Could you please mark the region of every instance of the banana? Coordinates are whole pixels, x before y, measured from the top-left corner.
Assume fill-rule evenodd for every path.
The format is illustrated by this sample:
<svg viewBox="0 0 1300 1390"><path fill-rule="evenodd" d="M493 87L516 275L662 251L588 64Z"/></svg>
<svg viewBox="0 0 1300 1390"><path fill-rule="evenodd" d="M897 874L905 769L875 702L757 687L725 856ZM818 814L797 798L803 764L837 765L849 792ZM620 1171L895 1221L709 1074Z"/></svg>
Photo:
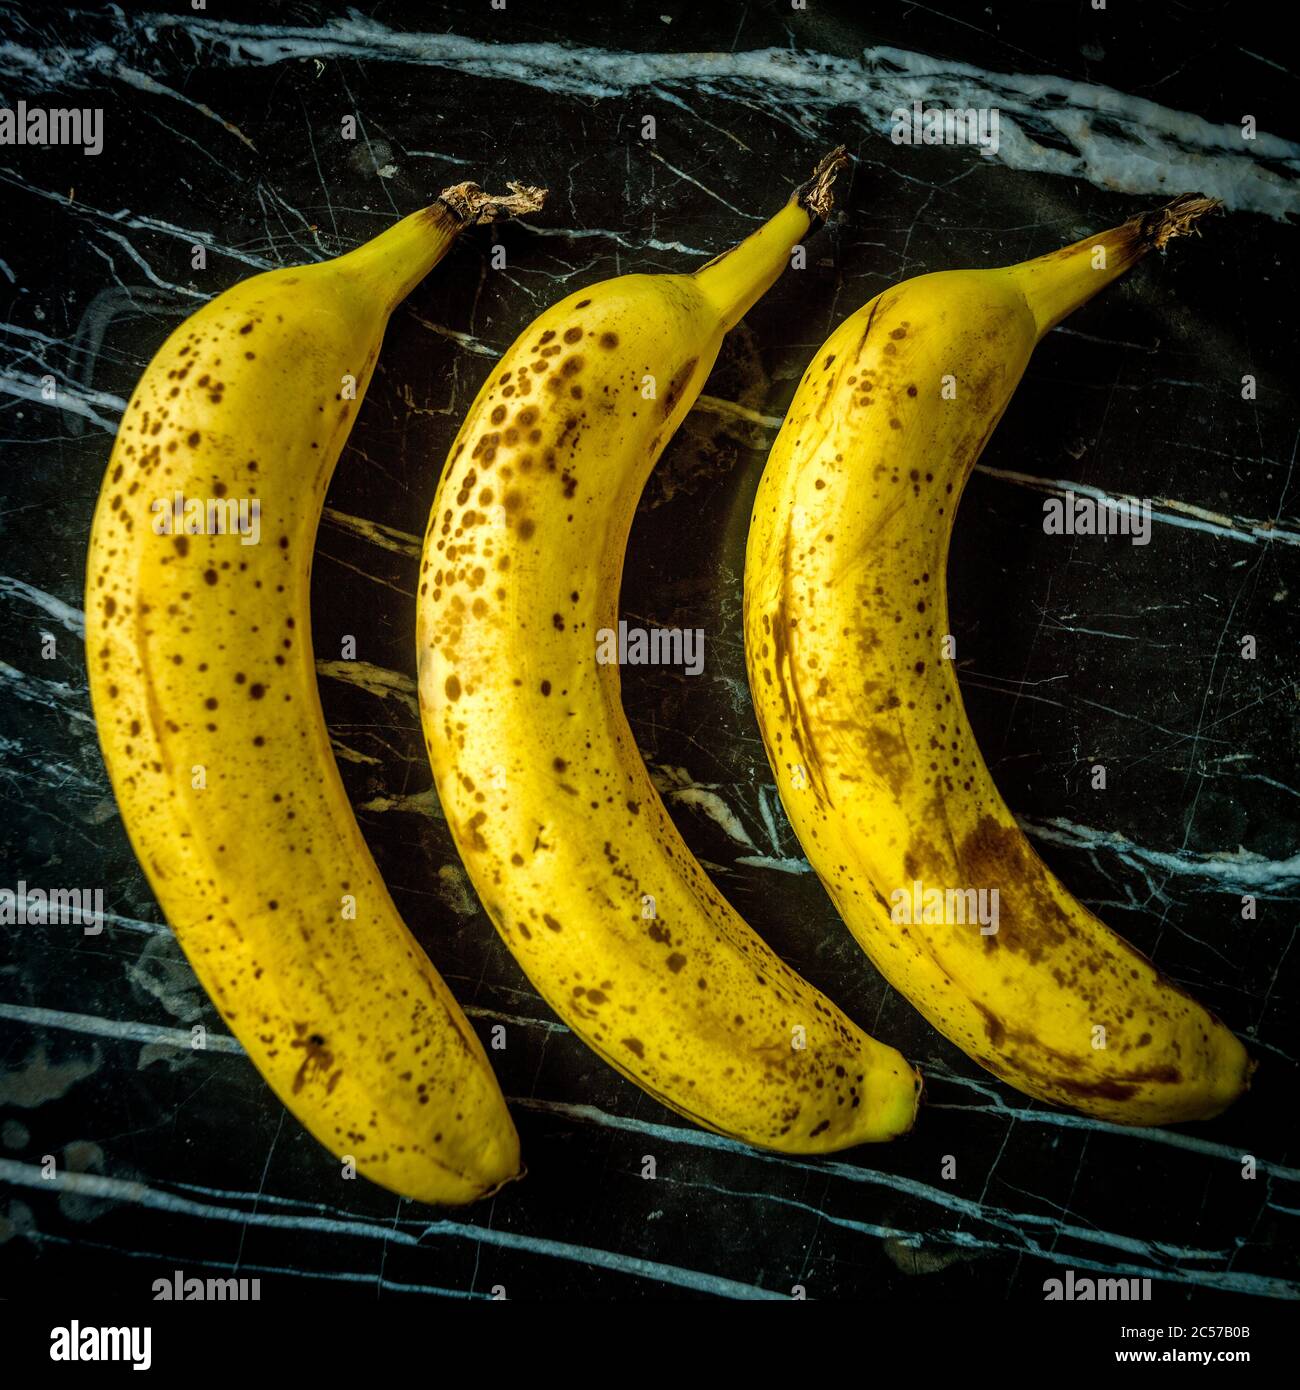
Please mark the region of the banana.
<svg viewBox="0 0 1300 1390"><path fill-rule="evenodd" d="M462 1204L491 1192L520 1173L518 1138L478 1037L400 918L355 822L334 760L319 700L312 654L309 591L313 545L327 485L371 376L389 314L471 223L540 205L540 189L494 199L467 183L347 255L315 265L270 271L232 287L181 324L154 357L128 403L98 500L86 569L86 642L90 689L102 750L131 841L175 935L213 1002L274 1092L320 1142L372 1180L408 1198ZM245 534L234 531L242 501Z"/></svg>
<svg viewBox="0 0 1300 1390"><path fill-rule="evenodd" d="M706 1128L761 1146L789 1152L819 1152L898 1135L913 1122L920 1080L898 1053L873 1041L773 954L722 898L678 835L648 775L621 707L618 665L598 662L598 641L615 627L625 549L636 502L652 467L707 378L724 335L776 279L795 246L830 206L829 183L844 155L837 150L780 212L738 247L692 275L630 275L595 284L559 302L534 321L490 374L454 442L432 507L419 578L417 650L422 721L440 802L469 874L501 937L547 1002L598 1055L657 1099Z"/></svg>
<svg viewBox="0 0 1300 1390"><path fill-rule="evenodd" d="M1033 852L995 787L972 735L947 649L946 562L954 515L967 477L1010 399L1037 342L1062 318L1215 205L1187 195L1154 214L1011 268L926 274L886 290L839 326L808 368L770 455L754 504L745 569L745 634L748 674L762 735L791 823L838 910L878 969L936 1028L989 1071L1030 1095L1123 1124L1157 1124L1212 1117L1244 1090L1253 1064L1234 1035L1071 896ZM998 890L996 931L986 896L985 925L939 925L940 902L950 918L972 920L970 890Z"/></svg>

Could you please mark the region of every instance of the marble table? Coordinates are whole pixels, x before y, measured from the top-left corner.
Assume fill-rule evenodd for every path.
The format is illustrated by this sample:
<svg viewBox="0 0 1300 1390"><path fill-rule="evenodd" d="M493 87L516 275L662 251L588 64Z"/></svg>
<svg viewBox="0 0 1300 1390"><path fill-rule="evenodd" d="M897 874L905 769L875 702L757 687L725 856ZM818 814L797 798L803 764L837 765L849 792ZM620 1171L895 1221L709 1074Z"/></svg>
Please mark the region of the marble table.
<svg viewBox="0 0 1300 1390"><path fill-rule="evenodd" d="M1296 79L1267 33L1230 24L1228 7L980 7L613 4L589 10L510 5L287 6L268 24L264 6L0 8L0 102L101 108L103 150L0 145L3 501L0 576L0 883L103 888L106 930L9 924L0 933L0 1290L99 1287L142 1298L173 1272L261 1277L264 1297L761 1298L1035 1299L1063 1272L1150 1277L1165 1304L1296 1298L1300 1168L1294 1166L1300 840L1296 648L1300 561L1295 394ZM265 1088L195 981L131 853L98 751L86 688L80 597L89 520L123 401L157 344L195 305L258 269L334 256L469 177L497 189L510 177L551 188L545 213L499 231L505 266L491 264L491 233L470 235L394 316L376 376L330 491L314 569L313 638L323 661L355 633L358 659L322 669L323 705L349 794L399 907L479 1030L504 1022L509 1046L492 1056L522 1133L529 1177L478 1208L448 1214L339 1177L336 1165ZM412 641L418 539L457 422L496 357L544 304L605 276L690 269L750 232L839 141L855 156L830 226L728 340L702 397L652 476L635 521L621 603L628 621L706 631L704 673L628 666L623 697L639 744L682 834L730 900L787 960L925 1071L926 1107L907 1141L815 1161L760 1154L692 1127L608 1069L541 1002L483 916L440 815L418 731ZM1187 188L1224 198L1230 213L1141 267L1045 339L965 494L948 581L965 703L998 785L1040 853L1073 891L1232 1025L1261 1061L1253 1092L1216 1122L1160 1131L1128 1131L1039 1105L984 1074L884 984L840 924L785 821L754 723L743 667L740 576L749 508L771 439L810 355L837 322L891 282L939 268L1007 264L1108 227ZM1043 533L1043 500L1068 492L1153 501L1151 544ZM893 143L892 111L916 101L1000 110L998 150ZM197 1022L213 1035L207 1052L187 1046Z"/></svg>

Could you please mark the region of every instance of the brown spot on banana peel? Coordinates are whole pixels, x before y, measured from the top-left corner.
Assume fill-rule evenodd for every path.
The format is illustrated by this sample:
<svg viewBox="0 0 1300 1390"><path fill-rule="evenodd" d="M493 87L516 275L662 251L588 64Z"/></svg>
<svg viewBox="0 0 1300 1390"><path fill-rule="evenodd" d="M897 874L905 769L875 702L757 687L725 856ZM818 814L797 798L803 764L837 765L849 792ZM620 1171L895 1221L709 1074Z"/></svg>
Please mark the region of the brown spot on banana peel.
<svg viewBox="0 0 1300 1390"><path fill-rule="evenodd" d="M1081 1075L1095 1059L1055 1049L1030 1032L1020 1030L976 999L969 1000L982 1020L987 1047L969 1035L963 1045L982 1066L1002 1079L1047 1101L1097 1113L1091 1101L1140 1102L1142 1087L1185 1085L1197 1079L1170 1060L1103 1076ZM957 882L997 882L1001 898L997 933L983 939L985 950L1009 949L1035 965L1045 954L1036 941L1044 926L1043 909L1054 924L1049 931L1058 947L1069 937L1078 938L1078 930L1045 887L1051 876L1018 829L984 816L955 857ZM1123 958L1139 963L1150 982L1186 1001L1190 1008L1206 1016L1209 1028L1223 1027L1218 1019L1178 986L1162 976L1149 959L1119 935L1106 928L1106 940ZM1192 1091L1167 1122L1206 1118L1218 1113L1248 1087L1257 1063L1248 1057L1239 1084L1222 1099ZM923 878L922 864L943 861L922 837L904 859L907 873ZM947 977L944 959L935 952L929 933L912 931L908 939ZM1104 987L1094 981L1084 987L1095 991L1095 1009L1106 1012ZM1091 972L1099 981L1108 974L1103 957L1097 956ZM1136 1048L1136 1044L1122 1043L1107 1050L1119 1057ZM1058 987L1080 988L1076 979L1065 979L1054 970ZM1134 1122L1120 1110L1106 1116L1119 1122ZM884 914L890 910L878 891L876 897ZM1018 891L1024 882L1037 885L1026 893ZM1144 1032L1141 1041L1149 1046L1151 1036ZM1183 1050L1175 1043L1172 1053L1178 1057Z"/></svg>
<svg viewBox="0 0 1300 1390"><path fill-rule="evenodd" d="M1147 1086L1178 1086L1183 1080L1182 1074L1171 1065L1086 1080L1045 1071L1030 1064L1022 1052L1007 1052L1002 1041L994 1042L990 1031L990 1044L999 1050L995 1056L977 1058L988 1071L1018 1088L1032 1087L1031 1093L1055 1103L1086 1110L1088 1101L1131 1102ZM1190 1102L1182 1119L1207 1118L1218 1111Z"/></svg>
<svg viewBox="0 0 1300 1390"><path fill-rule="evenodd" d="M1062 946L1069 937L1078 938L1080 932L1047 888L1052 875L1018 827L1004 825L985 815L962 843L957 863L960 882L998 884L1000 892L998 932L984 939L1025 955L1034 964L1045 954L1035 935L1041 932L1051 946ZM1121 935L1106 927L1106 942L1165 989L1201 1012L1204 1008L1192 995L1162 974L1151 959ZM1009 937L1006 930L1007 916L1003 903L1008 893L1006 885L1012 885L1014 926ZM1207 1011L1208 1016L1217 1025L1220 1021ZM1090 912L1086 916L1104 926ZM1021 895L1021 885L1029 885Z"/></svg>
<svg viewBox="0 0 1300 1390"><path fill-rule="evenodd" d="M695 372L698 365L698 358L691 358L675 373L660 402L661 412L665 419L671 416L676 406L681 399Z"/></svg>
<svg viewBox="0 0 1300 1390"><path fill-rule="evenodd" d="M798 751L806 771L828 809L834 807L824 777L819 748L813 734L800 682L795 677L792 635L791 610L793 522L788 519L782 544L781 577L776 604L770 618L770 630L773 652L773 668L779 689L791 742Z"/></svg>
<svg viewBox="0 0 1300 1390"><path fill-rule="evenodd" d="M1033 1093L1042 1098L1059 1103L1072 1104L1074 1099L1066 1099L1066 1090L1059 1077L1031 1069L1021 1057L1011 1057L1003 1061L996 1057L981 1056L977 1060L992 1074L1022 1090L1028 1085L1033 1087ZM1109 1082L1105 1083L1092 1083L1094 1098L1102 1098L1096 1088L1105 1086L1105 1098L1120 1101L1130 1100L1137 1090L1137 1086ZM1068 1094L1080 1100L1088 1098L1076 1089ZM1079 1083L1085 1087L1089 1083Z"/></svg>
<svg viewBox="0 0 1300 1390"><path fill-rule="evenodd" d="M982 938L986 950L1005 949L1024 956L1030 964L1037 964L1049 951L1061 946L1078 931L1045 885L1043 867L1018 829L1005 826L986 814L959 846L957 861L958 882L999 886L998 931ZM917 857L922 862L935 862L923 854Z"/></svg>
<svg viewBox="0 0 1300 1390"><path fill-rule="evenodd" d="M869 313L861 336L853 352L847 356L846 361L858 362L867 343L875 319L886 300L887 295L883 293L873 303ZM842 365L839 372L825 382L822 396L813 419L820 423L828 406L838 394L839 375L846 369Z"/></svg>
<svg viewBox="0 0 1300 1390"><path fill-rule="evenodd" d="M308 1079L309 1072L313 1067L318 1071L329 1073L334 1065L334 1054L325 1046L325 1039L317 1032L304 1037L300 1036L291 1041L290 1046L303 1049L305 1055L292 1083L292 1092L296 1095L301 1092ZM337 1072L327 1085L327 1092L332 1091L338 1079ZM306 1025L296 1025L300 1032L305 1032Z"/></svg>
<svg viewBox="0 0 1300 1390"><path fill-rule="evenodd" d="M912 755L905 738L901 733L895 733L876 722L861 729L862 744L872 771L896 796L901 794L912 772Z"/></svg>

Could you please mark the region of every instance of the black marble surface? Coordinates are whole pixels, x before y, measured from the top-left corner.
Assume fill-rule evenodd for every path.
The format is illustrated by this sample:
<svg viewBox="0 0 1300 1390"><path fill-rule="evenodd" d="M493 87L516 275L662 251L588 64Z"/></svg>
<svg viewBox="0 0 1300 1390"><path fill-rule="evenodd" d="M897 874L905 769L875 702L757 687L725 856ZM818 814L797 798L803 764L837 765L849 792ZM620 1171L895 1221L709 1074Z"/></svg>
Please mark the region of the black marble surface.
<svg viewBox="0 0 1300 1390"><path fill-rule="evenodd" d="M1041 1300L1044 1279L1104 1270L1152 1277L1162 1302L1297 1297L1295 1140L1300 829L1295 267L1297 81L1275 36L1240 24L1229 5L971 7L612 4L595 17L511 0L504 12L480 5L211 6L203 13L0 4L0 102L103 107L104 152L0 147L0 479L1 885L103 887L110 920L99 937L69 927L9 926L0 931L0 1293L102 1287L139 1299L171 1272L260 1275L264 1298L425 1296L622 1299L702 1296ZM353 804L400 910L481 1031L505 1021L509 1047L491 1054L521 1131L530 1176L479 1208L447 1214L338 1177L336 1164L286 1113L224 1031L167 929L126 840L95 741L81 642L81 584L89 523L122 400L162 338L203 300L256 269L338 254L462 179L549 185L546 212L502 231L506 268L490 267L488 231L467 237L394 316L376 376L332 485L314 569L313 638L322 657L356 633L358 662L321 679L324 708ZM684 836L734 904L786 959L925 1071L928 1100L913 1135L895 1145L806 1161L753 1152L693 1128L605 1067L541 1003L480 912L432 795L414 699L413 620L418 538L458 419L497 356L543 305L620 272L688 269L743 237L840 140L856 155L833 222L729 339L700 401L651 479L634 527L621 603L628 620L705 629L704 675L627 667L623 693L634 731ZM742 657L740 580L748 510L773 434L809 356L839 320L893 280L936 269L1009 263L1111 225L1188 187L1225 197L1231 213L1132 273L1043 342L962 503L948 579L963 691L982 749L1008 802L1063 882L1245 1037L1260 1066L1252 1093L1214 1123L1130 1132L1041 1106L986 1076L885 986L839 922L783 819L750 708ZM880 113L913 97L1003 108L1001 152L895 146ZM1151 545L1043 534L1043 496L1071 487L1154 500ZM217 1035L206 1053L187 1047L195 1022Z"/></svg>

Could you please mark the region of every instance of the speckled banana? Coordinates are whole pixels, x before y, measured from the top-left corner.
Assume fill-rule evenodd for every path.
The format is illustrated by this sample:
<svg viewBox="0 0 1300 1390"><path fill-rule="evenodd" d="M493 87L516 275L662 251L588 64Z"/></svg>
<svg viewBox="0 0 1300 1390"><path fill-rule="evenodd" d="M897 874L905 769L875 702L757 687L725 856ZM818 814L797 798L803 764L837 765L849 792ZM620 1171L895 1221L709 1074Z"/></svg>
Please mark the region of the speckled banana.
<svg viewBox="0 0 1300 1390"><path fill-rule="evenodd" d="M946 564L953 518L966 479L1015 390L1037 341L1062 318L1214 204L1187 196L1159 212L1013 268L928 274L888 289L844 322L815 355L774 445L755 501L745 572L745 633L749 677L762 734L787 812L807 854L843 917L882 974L938 1029L988 1070L1031 1095L1119 1123L1154 1124L1211 1117L1246 1086L1251 1064L1235 1036L1071 896L1034 853L999 795L972 736L947 648ZM997 890L997 917L989 895L979 921L969 891Z"/></svg>
<svg viewBox="0 0 1300 1390"><path fill-rule="evenodd" d="M649 1093L701 1125L756 1145L791 1152L819 1152L898 1135L912 1124L920 1082L900 1054L873 1041L773 954L718 893L679 836L653 786L622 710L617 665L597 662L598 633L615 627L625 548L637 499L658 456L699 393L726 333L776 279L815 216L826 212L838 151L777 215L741 245L693 275L630 275L596 284L563 300L534 321L492 372L454 442L432 509L420 574L418 637L419 693L427 745L445 816L486 911L513 954L547 1001L597 1053Z"/></svg>
<svg viewBox="0 0 1300 1390"><path fill-rule="evenodd" d="M88 556L86 611L90 689L103 752L128 833L164 912L199 979L267 1082L315 1138L367 1177L407 1197L461 1204L487 1194L519 1173L519 1141L483 1049L463 1014L399 916L356 824L330 748L313 666L309 596L312 551L326 488L368 384L390 313L468 224L539 205L538 189L494 199L465 184L348 255L315 265L268 272L232 287L179 326L154 357L128 403L99 499Z"/></svg>

